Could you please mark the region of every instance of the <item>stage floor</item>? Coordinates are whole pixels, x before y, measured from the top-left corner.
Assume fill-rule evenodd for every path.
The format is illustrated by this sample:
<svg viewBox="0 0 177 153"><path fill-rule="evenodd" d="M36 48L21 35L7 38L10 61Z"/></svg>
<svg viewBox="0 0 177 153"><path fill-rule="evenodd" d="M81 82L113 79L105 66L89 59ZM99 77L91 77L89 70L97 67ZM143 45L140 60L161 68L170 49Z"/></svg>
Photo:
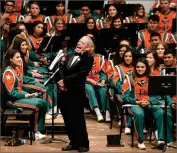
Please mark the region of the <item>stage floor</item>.
<svg viewBox="0 0 177 153"><path fill-rule="evenodd" d="M119 132L119 127L116 122L113 127L113 129L109 129L109 123L97 123L96 118L92 117L92 115L87 114L86 116L88 135L89 133L90 147L90 152L161 152L161 150L154 149L150 149L155 146L155 142L153 140L151 144L150 145L148 140L145 140L146 150L142 151L137 148L137 142L135 137L134 142L134 146L132 149L131 144L131 136L122 134L122 138L124 142L124 147L107 147L107 135L116 134L120 133ZM60 142L56 142L49 144L41 144L41 141L33 141L33 145L29 145L29 140L27 140L26 144L19 146L15 147L11 146L5 146L4 143L4 138L1 138L1 148L0 152L60 152L62 147L66 146L69 143ZM55 134L54 137L68 142L68 137L64 134ZM63 124L63 120L61 116L60 118L56 119L57 124L58 123ZM176 150L172 148L168 148L166 152L176 152ZM47 134L47 138L51 138L51 134ZM177 145L177 143L174 144ZM46 121L49 122L51 121Z"/></svg>

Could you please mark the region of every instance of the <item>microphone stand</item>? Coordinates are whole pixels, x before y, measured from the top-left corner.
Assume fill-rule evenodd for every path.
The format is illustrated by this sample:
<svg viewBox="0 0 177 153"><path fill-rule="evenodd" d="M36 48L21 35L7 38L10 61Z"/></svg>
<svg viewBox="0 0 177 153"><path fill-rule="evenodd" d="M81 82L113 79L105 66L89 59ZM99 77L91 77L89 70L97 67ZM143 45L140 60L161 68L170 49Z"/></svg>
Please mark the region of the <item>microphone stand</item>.
<svg viewBox="0 0 177 153"><path fill-rule="evenodd" d="M54 138L54 100L52 103L52 134L51 138L48 139L43 141L42 144L47 144L57 142L61 142L68 143L66 141ZM57 68L57 69L50 77L50 72L49 74L49 78L44 84L45 87L53 78L57 73L59 70L59 68ZM53 87L52 92L52 97L54 97L54 90L55 92L54 85L54 81L53 84L52 89ZM51 45L51 50L50 55L52 60L52 55L53 45ZM57 103L57 116L58 114L58 101Z"/></svg>

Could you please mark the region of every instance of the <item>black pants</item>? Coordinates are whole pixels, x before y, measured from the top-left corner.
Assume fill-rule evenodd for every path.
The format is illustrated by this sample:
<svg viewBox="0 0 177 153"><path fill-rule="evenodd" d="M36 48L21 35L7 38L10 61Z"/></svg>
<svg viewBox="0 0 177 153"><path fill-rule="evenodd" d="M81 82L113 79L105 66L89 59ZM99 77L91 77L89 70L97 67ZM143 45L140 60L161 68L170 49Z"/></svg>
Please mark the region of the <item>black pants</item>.
<svg viewBox="0 0 177 153"><path fill-rule="evenodd" d="M86 124L84 116L84 102L79 94L79 91L76 96L74 93L71 94L67 92L63 92L63 90L60 94L60 98L59 102L60 108L64 121L66 129L70 142L71 145L79 147L89 147L88 132L87 134Z"/></svg>

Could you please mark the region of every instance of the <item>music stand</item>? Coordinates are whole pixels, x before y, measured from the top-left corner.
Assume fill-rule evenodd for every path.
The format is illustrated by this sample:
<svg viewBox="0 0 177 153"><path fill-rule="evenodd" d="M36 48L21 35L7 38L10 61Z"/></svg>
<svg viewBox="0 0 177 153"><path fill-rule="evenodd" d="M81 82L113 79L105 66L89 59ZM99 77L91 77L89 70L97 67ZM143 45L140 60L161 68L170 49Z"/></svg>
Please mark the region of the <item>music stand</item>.
<svg viewBox="0 0 177 153"><path fill-rule="evenodd" d="M176 95L176 76L151 76L149 77L148 94L151 95L160 95L165 97L165 105L164 109L165 107L164 120L164 129L165 133L164 134L165 140L165 144L163 148L163 151L161 152L165 152L167 147L177 148L174 146L167 145L167 95L171 96Z"/></svg>
<svg viewBox="0 0 177 153"><path fill-rule="evenodd" d="M65 35L66 37L70 37L70 40L68 41L67 48L69 48L76 47L77 43L81 38L82 37L85 35L85 24L79 23L75 23L77 24L66 24L66 31Z"/></svg>
<svg viewBox="0 0 177 153"><path fill-rule="evenodd" d="M139 31L147 28L147 23L124 23L124 27L128 29L132 29L131 30L139 32Z"/></svg>
<svg viewBox="0 0 177 153"><path fill-rule="evenodd" d="M51 37L52 36L48 37L44 37L44 39L42 41L38 50L39 53L44 53L42 52L46 53L50 53L51 52L50 48L51 50L51 46L53 46L52 51L54 52L58 52L60 48L61 49L62 49L62 45L63 37L61 36L55 36Z"/></svg>
<svg viewBox="0 0 177 153"><path fill-rule="evenodd" d="M52 134L51 138L47 139L42 142L42 144L47 144L55 142L62 142L67 143L66 141L54 138L54 102L52 102ZM53 81L52 83L52 95L53 93L52 97L54 97L54 90L55 92L54 86L55 80L54 82L53 79L58 72L59 72L59 68L57 69L56 69L54 73L50 76L50 72L49 74L49 78L53 77L52 78L50 81L46 80L48 81L44 83L44 86L48 85L48 82L49 84L52 80ZM54 44L50 44L50 53L51 59L52 59L53 45ZM56 117L58 114L58 101L57 104L57 110ZM52 60L51 61L52 64Z"/></svg>
<svg viewBox="0 0 177 153"><path fill-rule="evenodd" d="M105 40L97 39L95 42L96 46L95 53L97 53L105 56L105 59L108 59L109 55L109 53L115 52L117 50L119 42L121 41L117 39L111 39Z"/></svg>
<svg viewBox="0 0 177 153"><path fill-rule="evenodd" d="M175 33L177 31L176 28L176 19L175 17L172 21L172 33Z"/></svg>

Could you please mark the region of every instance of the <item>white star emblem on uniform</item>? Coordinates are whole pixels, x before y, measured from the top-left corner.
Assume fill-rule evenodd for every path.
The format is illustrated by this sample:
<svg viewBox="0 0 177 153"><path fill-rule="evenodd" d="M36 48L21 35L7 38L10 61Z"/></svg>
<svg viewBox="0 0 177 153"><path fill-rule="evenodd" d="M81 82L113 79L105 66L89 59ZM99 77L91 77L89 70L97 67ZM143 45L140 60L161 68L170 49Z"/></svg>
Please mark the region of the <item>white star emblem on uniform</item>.
<svg viewBox="0 0 177 153"><path fill-rule="evenodd" d="M10 77L12 76L8 75L6 76L7 80L10 80L12 78Z"/></svg>

